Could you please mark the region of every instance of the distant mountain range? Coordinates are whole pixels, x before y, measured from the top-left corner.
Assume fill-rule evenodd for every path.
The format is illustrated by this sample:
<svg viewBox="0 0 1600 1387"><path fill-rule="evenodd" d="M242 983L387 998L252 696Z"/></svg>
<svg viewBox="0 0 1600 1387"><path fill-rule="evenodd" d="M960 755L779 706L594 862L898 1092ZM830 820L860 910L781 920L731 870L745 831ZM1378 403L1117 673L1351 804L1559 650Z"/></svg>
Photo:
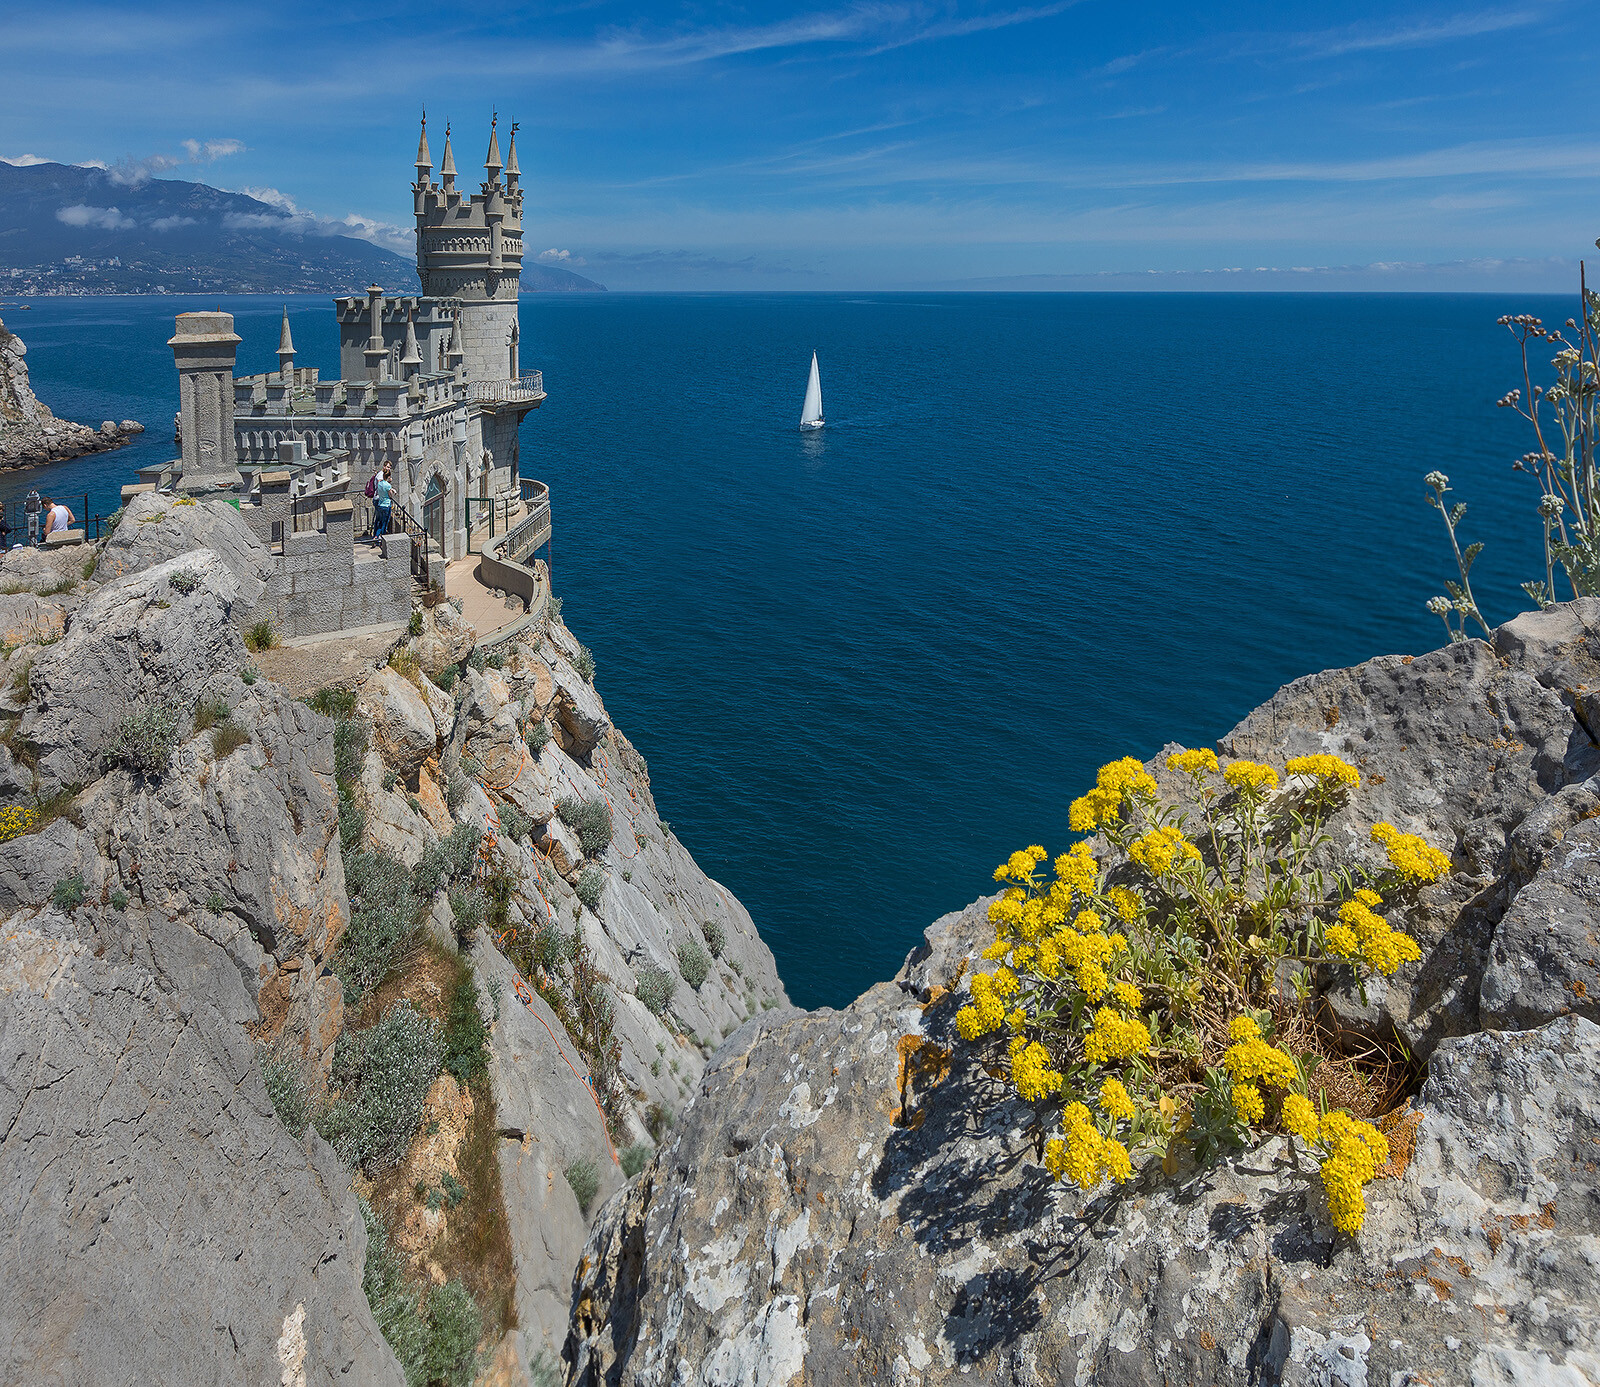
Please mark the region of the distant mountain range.
<svg viewBox="0 0 1600 1387"><path fill-rule="evenodd" d="M337 233L336 226L251 197L192 182L152 178L133 183L112 171L50 163L21 166L0 162L0 293L18 295L188 293L356 293L375 281L389 292L418 293L419 285L412 260L358 237ZM537 264L525 266L521 280L524 291L600 290L604 287L567 270Z"/></svg>

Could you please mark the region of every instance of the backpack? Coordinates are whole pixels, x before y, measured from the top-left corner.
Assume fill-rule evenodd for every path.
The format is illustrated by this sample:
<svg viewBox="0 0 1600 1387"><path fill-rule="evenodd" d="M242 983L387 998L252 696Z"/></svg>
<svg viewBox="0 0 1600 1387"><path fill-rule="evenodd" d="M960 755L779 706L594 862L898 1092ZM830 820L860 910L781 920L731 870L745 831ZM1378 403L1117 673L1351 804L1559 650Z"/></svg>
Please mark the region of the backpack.
<svg viewBox="0 0 1600 1387"><path fill-rule="evenodd" d="M374 499L375 495L375 486L377 475L375 472L367 481L364 493L367 499Z"/></svg>

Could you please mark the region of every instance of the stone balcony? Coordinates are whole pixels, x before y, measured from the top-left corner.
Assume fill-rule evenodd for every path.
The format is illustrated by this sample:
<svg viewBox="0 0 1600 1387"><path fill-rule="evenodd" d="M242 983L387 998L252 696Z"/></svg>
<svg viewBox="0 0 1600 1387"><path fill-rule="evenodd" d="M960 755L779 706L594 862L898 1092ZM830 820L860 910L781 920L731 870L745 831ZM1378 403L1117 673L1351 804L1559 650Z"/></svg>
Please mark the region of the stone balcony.
<svg viewBox="0 0 1600 1387"><path fill-rule="evenodd" d="M541 371L531 371L514 378L490 381L471 381L468 385L468 398L480 404L537 404L545 398Z"/></svg>

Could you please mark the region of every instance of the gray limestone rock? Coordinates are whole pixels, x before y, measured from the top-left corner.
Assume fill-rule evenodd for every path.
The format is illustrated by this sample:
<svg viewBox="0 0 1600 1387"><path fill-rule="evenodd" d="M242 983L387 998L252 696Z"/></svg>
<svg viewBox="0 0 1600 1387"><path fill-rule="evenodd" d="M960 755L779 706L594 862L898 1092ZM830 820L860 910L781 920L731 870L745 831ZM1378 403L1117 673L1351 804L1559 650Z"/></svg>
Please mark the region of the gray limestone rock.
<svg viewBox="0 0 1600 1387"><path fill-rule="evenodd" d="M551 666L554 689L551 717L563 747L569 754L582 759L587 758L612 725L595 689L564 659L557 657Z"/></svg>
<svg viewBox="0 0 1600 1387"><path fill-rule="evenodd" d="M427 702L414 684L391 668L384 667L369 675L360 687L357 707L370 721L374 740L387 766L405 777L414 776L424 760L437 753L438 743L434 719Z"/></svg>
<svg viewBox="0 0 1600 1387"><path fill-rule="evenodd" d="M602 1212L581 1261L567 1352L578 1384L866 1382L1036 1384L1458 1382L1503 1361L1587 1371L1600 1320L1600 1241L1591 1173L1600 1121L1600 1029L1574 1016L1535 1032L1446 1040L1436 1052L1408 1169L1368 1187L1368 1225L1354 1242L1327 1226L1311 1169L1292 1160L1281 1138L1180 1181L1146 1169L1127 1187L1082 1195L1053 1184L1038 1162L1033 1111L988 1075L983 1056L954 1037L955 996L918 1007L905 973L898 984L876 986L843 1012L784 1013L752 1020L723 1046L658 1161ZM958 956L942 937L960 922L942 922L929 948Z"/></svg>
<svg viewBox="0 0 1600 1387"><path fill-rule="evenodd" d="M238 615L241 619L257 606L274 571L270 554L233 505L221 500L181 501L165 494L147 493L133 497L103 550L93 577L103 583L208 549L216 555L239 583Z"/></svg>
<svg viewBox="0 0 1600 1387"><path fill-rule="evenodd" d="M40 651L30 671L34 698L21 722L21 731L37 746L39 774L46 787L87 783L102 771L102 754L119 723L129 712L170 703L187 719L205 681L218 670L234 671L246 662L243 642L233 620L241 598L238 581L215 553L205 549L122 578L99 590L78 612L64 638ZM187 594L172 588L166 579L180 568L192 571L201 581Z"/></svg>
<svg viewBox="0 0 1600 1387"><path fill-rule="evenodd" d="M1481 985L1480 1016L1484 1026L1506 1029L1535 1027L1569 1011L1600 1022L1600 819L1587 818L1578 823L1544 854L1541 869L1519 891L1495 931Z"/></svg>
<svg viewBox="0 0 1600 1387"><path fill-rule="evenodd" d="M448 603L442 603L423 612L423 631L409 643L419 658L423 670L430 676L438 676L447 666L460 664L471 651L476 639L475 628Z"/></svg>

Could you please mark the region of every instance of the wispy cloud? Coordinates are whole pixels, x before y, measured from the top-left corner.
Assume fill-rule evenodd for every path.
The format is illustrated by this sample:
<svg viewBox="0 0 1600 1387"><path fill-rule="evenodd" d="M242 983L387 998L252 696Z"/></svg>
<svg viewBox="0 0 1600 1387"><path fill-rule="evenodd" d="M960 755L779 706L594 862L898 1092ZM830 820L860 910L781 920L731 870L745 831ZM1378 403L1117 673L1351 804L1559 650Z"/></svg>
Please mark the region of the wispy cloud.
<svg viewBox="0 0 1600 1387"><path fill-rule="evenodd" d="M293 197L272 186L246 186L234 190L266 205L271 210L261 213L229 213L225 218L225 224L239 229L256 228L276 229L287 234L319 236L350 235L402 254L408 254L415 250L415 230L351 212L340 218L324 217L301 207Z"/></svg>
<svg viewBox="0 0 1600 1387"><path fill-rule="evenodd" d="M234 155L245 151L246 147L241 140L230 138L208 140L203 142L193 138L183 139L182 144L189 156L188 162L195 164L212 163L220 158Z"/></svg>
<svg viewBox="0 0 1600 1387"><path fill-rule="evenodd" d="M122 230L136 226L135 219L122 213L118 207L101 207L78 204L57 209L55 217L65 225L81 229Z"/></svg>
<svg viewBox="0 0 1600 1387"><path fill-rule="evenodd" d="M1295 36L1288 43L1313 57L1334 57L1361 52L1426 47L1533 25L1548 17L1548 7L1525 7L1463 13L1444 19L1420 19L1382 25L1354 25Z"/></svg>

